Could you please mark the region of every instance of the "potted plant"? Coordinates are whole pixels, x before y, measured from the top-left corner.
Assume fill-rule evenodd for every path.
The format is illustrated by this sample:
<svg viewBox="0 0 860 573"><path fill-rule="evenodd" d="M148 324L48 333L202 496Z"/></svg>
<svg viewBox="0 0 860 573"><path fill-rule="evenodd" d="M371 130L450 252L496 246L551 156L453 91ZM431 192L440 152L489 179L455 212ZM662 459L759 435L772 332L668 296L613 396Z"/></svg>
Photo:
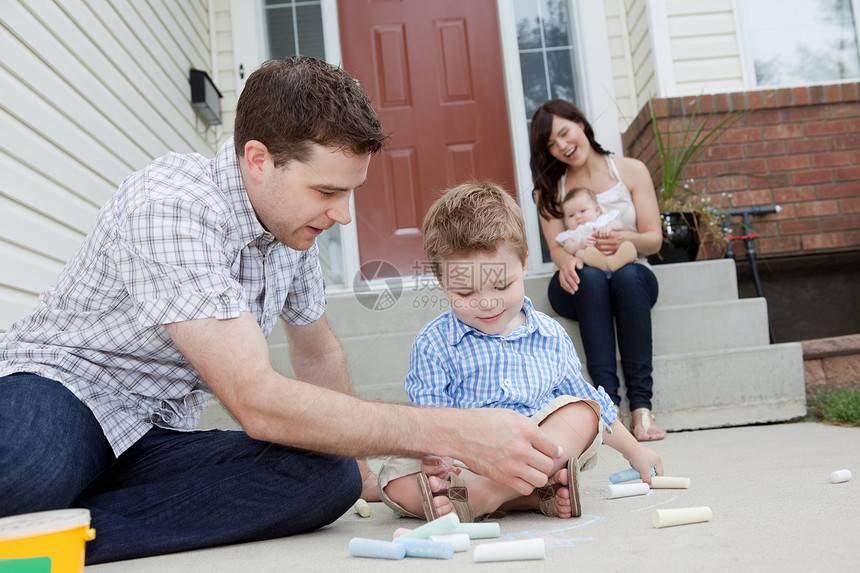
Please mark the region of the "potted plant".
<svg viewBox="0 0 860 573"><path fill-rule="evenodd" d="M650 263L678 262L695 259L700 245L708 239L715 239L719 249L724 249L723 238L727 232L725 225L725 213L707 198L699 195L694 187L695 181L685 177L684 173L689 164L704 147L715 142L723 132L737 122L745 112L739 111L731 112L717 122L712 123L713 111L702 117L699 113L701 100L697 98L694 107L682 129L676 133L672 133L661 129L652 101L648 102L661 176L656 185L664 235L664 248L656 255L649 257ZM736 173L725 173L716 176L739 175Z"/></svg>

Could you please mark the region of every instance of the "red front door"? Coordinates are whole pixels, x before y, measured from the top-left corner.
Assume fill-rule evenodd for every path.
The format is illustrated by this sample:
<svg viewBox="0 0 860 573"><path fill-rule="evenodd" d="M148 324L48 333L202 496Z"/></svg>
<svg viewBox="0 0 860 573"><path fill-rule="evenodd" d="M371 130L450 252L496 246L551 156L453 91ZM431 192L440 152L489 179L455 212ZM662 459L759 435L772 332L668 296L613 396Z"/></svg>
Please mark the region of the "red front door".
<svg viewBox="0 0 860 573"><path fill-rule="evenodd" d="M371 160L367 184L355 192L356 219L361 264L378 260L391 262L405 278L427 272L421 241L420 224L429 206L446 188L471 179L493 180L515 194L515 183L496 4L496 0L340 0L338 4L344 69L359 79L371 97L386 132L393 136L381 154Z"/></svg>

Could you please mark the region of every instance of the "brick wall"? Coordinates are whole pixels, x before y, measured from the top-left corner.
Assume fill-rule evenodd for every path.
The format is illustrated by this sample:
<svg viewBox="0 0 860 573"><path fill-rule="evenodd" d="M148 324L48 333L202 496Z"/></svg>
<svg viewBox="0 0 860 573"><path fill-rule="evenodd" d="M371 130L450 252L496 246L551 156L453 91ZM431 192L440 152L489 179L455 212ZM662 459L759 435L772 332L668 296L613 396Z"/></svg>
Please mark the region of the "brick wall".
<svg viewBox="0 0 860 573"><path fill-rule="evenodd" d="M700 116L714 123L737 109L747 113L720 135L719 141L701 151L684 173L684 177L693 179L693 187L722 208L781 205L781 213L754 218L754 232L760 235L757 250L761 258L857 250L860 246L860 83L841 84L730 93L654 100L655 113L662 130L676 133L685 127L698 99ZM646 104L622 137L626 155L642 159L649 167L657 182L660 177L650 113ZM741 173L745 175L715 177L725 173Z"/></svg>

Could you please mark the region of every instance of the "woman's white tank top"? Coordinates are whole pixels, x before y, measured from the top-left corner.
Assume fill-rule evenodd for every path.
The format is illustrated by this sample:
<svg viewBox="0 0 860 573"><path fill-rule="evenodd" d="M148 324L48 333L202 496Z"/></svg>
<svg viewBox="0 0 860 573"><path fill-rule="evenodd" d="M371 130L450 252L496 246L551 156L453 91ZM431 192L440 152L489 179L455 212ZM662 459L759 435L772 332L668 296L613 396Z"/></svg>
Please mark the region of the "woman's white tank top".
<svg viewBox="0 0 860 573"><path fill-rule="evenodd" d="M638 232L635 209L630 191L621 179L618 171L610 155L606 155L605 157L611 176L618 181L614 186L607 190L600 192L594 190L599 204L603 212L614 210L619 211L622 224L626 231ZM566 191L566 170L559 183L560 203L563 199Z"/></svg>

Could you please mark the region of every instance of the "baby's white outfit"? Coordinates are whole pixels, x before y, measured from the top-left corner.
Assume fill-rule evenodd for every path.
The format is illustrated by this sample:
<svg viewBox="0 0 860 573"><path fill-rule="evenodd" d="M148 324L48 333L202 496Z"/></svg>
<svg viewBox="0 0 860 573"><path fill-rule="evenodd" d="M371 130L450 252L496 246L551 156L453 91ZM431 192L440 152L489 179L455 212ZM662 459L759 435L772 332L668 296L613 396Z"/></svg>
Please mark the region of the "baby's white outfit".
<svg viewBox="0 0 860 573"><path fill-rule="evenodd" d="M593 235L596 230L610 223L621 216L619 210L610 210L598 216L596 220L592 222L586 222L579 225L574 229L569 229L557 235L556 240L559 244L564 244L565 240L572 239L577 243Z"/></svg>

